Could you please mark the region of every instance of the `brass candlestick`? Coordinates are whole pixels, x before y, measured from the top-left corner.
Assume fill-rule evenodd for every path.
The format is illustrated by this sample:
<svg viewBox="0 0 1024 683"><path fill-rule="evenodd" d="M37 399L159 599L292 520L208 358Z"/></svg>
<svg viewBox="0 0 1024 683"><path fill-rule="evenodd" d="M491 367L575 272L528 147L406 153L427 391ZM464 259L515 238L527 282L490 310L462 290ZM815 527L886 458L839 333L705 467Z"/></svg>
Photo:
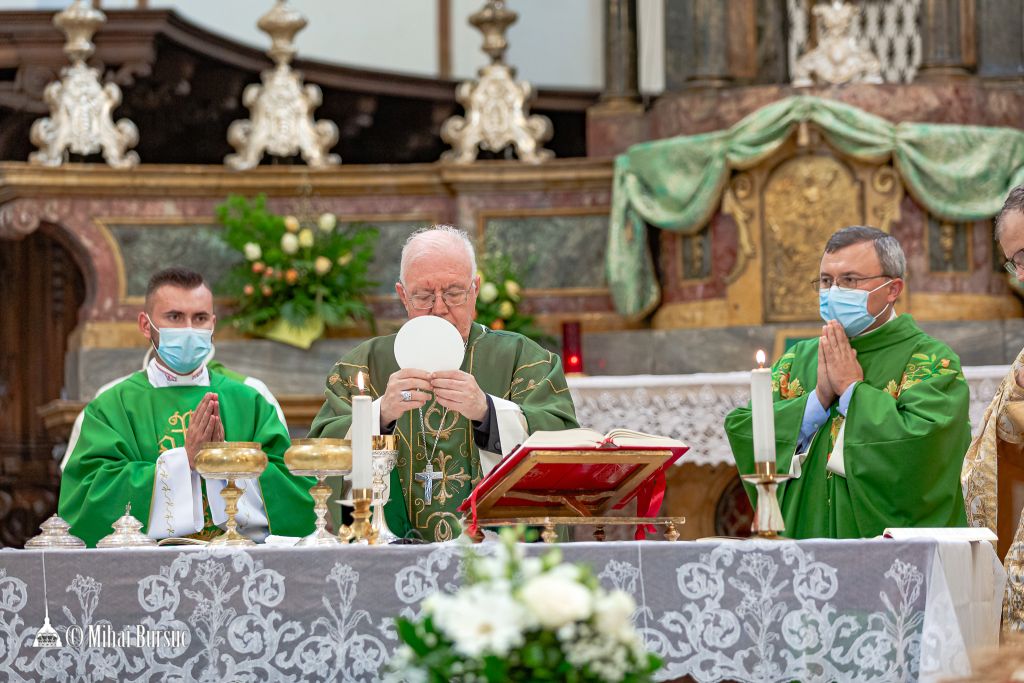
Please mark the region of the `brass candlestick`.
<svg viewBox="0 0 1024 683"><path fill-rule="evenodd" d="M372 500L372 525L377 544L388 544L399 539L398 536L391 531L387 524L384 509L390 497L390 483L391 473L397 461L397 454L396 437L392 435L372 436L373 495Z"/></svg>
<svg viewBox="0 0 1024 683"><path fill-rule="evenodd" d="M237 504L244 492L235 483L235 479L257 479L266 468L268 460L259 443L253 442L209 442L204 444L195 461L195 468L204 479L227 479L227 484L220 493L224 501L227 518L225 533L211 540L210 545L247 546L256 543L237 531Z"/></svg>
<svg viewBox="0 0 1024 683"><path fill-rule="evenodd" d="M322 438L294 439L284 458L286 467L294 474L302 476L312 476L317 478L317 483L309 490L315 504L314 509L316 516L315 531L310 535L302 539L297 546L341 545L344 541L327 530L327 502L332 490L325 482L326 476L342 476L351 472L352 464L351 441L342 439Z"/></svg>
<svg viewBox="0 0 1024 683"><path fill-rule="evenodd" d="M376 533L370 521L371 509L372 488L352 488L353 512L353 522L351 526L352 542L360 544L375 545L377 541Z"/></svg>
<svg viewBox="0 0 1024 683"><path fill-rule="evenodd" d="M763 539L779 539L781 532L785 531L785 526L776 493L778 484L791 478L789 474L778 474L775 461L755 462L755 474L742 475L743 480L756 486L758 497L754 520L751 529L752 533Z"/></svg>

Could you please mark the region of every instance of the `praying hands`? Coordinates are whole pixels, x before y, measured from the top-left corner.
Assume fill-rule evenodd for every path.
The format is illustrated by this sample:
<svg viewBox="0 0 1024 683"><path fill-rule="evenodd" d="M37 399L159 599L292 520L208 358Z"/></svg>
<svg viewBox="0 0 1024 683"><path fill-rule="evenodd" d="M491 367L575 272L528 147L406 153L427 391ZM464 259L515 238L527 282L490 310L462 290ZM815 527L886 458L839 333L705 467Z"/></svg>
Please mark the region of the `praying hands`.
<svg viewBox="0 0 1024 683"><path fill-rule="evenodd" d="M851 346L843 328L837 321L831 320L823 326L818 349L817 392L819 400L824 407L830 407L854 382L862 381L864 377L862 368L856 357L857 353Z"/></svg>

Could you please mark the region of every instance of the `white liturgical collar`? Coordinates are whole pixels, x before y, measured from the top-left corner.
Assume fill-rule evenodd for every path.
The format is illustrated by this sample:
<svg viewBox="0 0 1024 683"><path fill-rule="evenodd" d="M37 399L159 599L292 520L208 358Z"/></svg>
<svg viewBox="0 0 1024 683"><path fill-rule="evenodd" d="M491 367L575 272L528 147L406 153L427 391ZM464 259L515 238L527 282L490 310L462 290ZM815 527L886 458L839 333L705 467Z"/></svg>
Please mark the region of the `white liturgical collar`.
<svg viewBox="0 0 1024 683"><path fill-rule="evenodd" d="M150 360L146 368L147 376L150 383L154 388L162 388L178 386L210 386L210 381L209 371L205 363L189 375L179 375L168 369L161 366L155 358Z"/></svg>

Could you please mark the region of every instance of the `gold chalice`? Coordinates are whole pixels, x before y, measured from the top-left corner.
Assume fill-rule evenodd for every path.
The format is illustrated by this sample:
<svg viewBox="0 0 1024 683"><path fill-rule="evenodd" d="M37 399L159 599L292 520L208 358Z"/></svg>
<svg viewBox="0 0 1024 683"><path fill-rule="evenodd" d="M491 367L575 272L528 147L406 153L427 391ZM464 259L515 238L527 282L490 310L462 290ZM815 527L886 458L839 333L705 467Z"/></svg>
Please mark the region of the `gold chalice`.
<svg viewBox="0 0 1024 683"><path fill-rule="evenodd" d="M326 517L328 510L327 503L332 488L325 483L326 476L337 476L349 474L352 468L352 450L350 440L331 438L292 439L292 444L284 456L285 466L295 475L316 477L317 482L309 491L315 502L316 525L313 533L300 541L297 545L302 546L333 545L343 544L342 539L328 531Z"/></svg>
<svg viewBox="0 0 1024 683"><path fill-rule="evenodd" d="M255 542L237 531L236 515L238 511L238 502L244 492L235 483L235 479L257 479L267 466L268 460L259 442L206 442L195 459L195 468L204 479L227 479L227 484L220 493L224 501L227 518L225 533L211 540L210 545L229 545L236 546L255 545Z"/></svg>

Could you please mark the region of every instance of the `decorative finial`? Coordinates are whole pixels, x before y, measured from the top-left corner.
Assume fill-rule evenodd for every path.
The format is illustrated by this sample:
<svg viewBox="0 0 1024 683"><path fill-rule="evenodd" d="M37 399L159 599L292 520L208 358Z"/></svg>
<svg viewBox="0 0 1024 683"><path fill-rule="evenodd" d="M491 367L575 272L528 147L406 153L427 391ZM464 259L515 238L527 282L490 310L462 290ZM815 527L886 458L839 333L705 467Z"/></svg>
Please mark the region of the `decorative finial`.
<svg viewBox="0 0 1024 683"><path fill-rule="evenodd" d="M484 7L468 19L484 35L482 49L492 61L478 71L479 81L464 81L457 87L456 99L465 108L465 116L452 116L442 124L440 137L454 149L442 153L442 161L466 164L477 160L478 147L489 151L498 152L513 145L520 160L529 163L541 163L553 157L553 152L541 146L551 138L553 131L550 119L541 115L529 115L529 103L534 99L534 92L530 82L515 80L515 69L504 62L504 55L509 45L505 33L519 15L506 8L503 0L487 0Z"/></svg>
<svg viewBox="0 0 1024 683"><path fill-rule="evenodd" d="M106 21L105 14L79 0L75 0L68 8L54 16L53 22L67 37L63 52L72 60L71 66L62 68L60 80L49 83L44 92L44 100L50 108L50 116L33 122L30 132L30 140L40 150L30 154L29 161L34 164L55 167L64 163L66 150L83 156L101 152L108 165L117 168L131 168L139 163L138 153L126 150L138 144L139 134L134 123L124 117L114 124L111 114L122 102L121 90L114 82L101 85L99 70L87 66L85 62L94 52L93 35Z"/></svg>
<svg viewBox="0 0 1024 683"><path fill-rule="evenodd" d="M258 20L257 27L271 37L271 46L267 52L276 66L261 73L262 85L250 84L243 91L243 105L251 111L251 119L233 121L228 130L228 141L237 151L225 157L225 165L236 170L246 170L257 166L265 153L280 157L288 157L300 154L310 167L321 168L339 164L340 156L328 152L338 141L339 134L336 124L327 120L314 121L313 112L322 102L322 91L317 85L303 83L302 75L291 68L290 64L297 51L293 43L295 35L307 25L306 19L283 0L276 0L275 6Z"/></svg>

